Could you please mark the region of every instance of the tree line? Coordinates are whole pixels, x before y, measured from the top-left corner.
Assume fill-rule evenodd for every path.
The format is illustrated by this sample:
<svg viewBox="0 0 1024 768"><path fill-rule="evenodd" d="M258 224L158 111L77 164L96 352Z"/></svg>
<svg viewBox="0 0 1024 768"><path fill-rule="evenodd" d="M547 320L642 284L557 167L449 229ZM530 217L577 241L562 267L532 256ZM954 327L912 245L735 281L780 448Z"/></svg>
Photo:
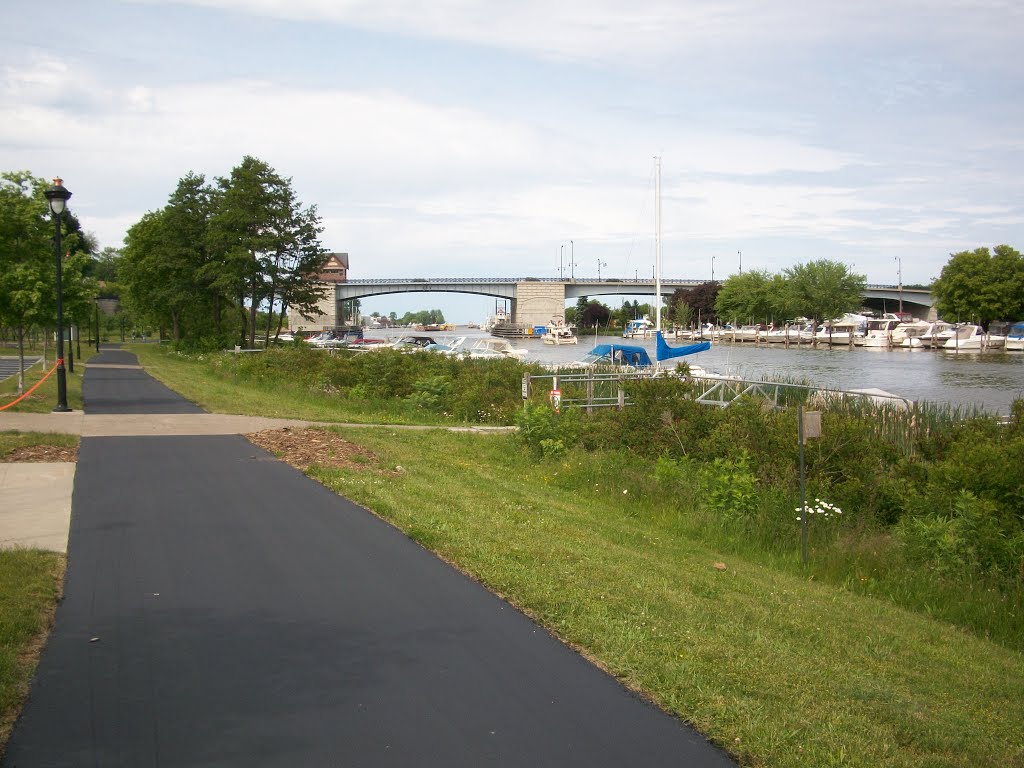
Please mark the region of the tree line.
<svg viewBox="0 0 1024 768"><path fill-rule="evenodd" d="M247 155L226 177L218 177L208 184L204 175L191 172L182 177L163 208L148 213L128 230L118 269L121 297L133 313L168 331L174 340L220 346L240 339L252 347L260 330L269 339L283 324L289 307L310 318L327 288L311 280L323 267L328 254L318 239L324 228L315 206L302 207L288 178L281 177L269 164ZM259 309L266 310L266 327L257 329Z"/></svg>
<svg viewBox="0 0 1024 768"><path fill-rule="evenodd" d="M675 325L685 327L697 322L726 323L780 323L801 317L818 322L829 320L862 309L866 278L837 261L821 259L795 265L777 273L759 270L736 274L721 282L708 282L689 289L677 288L662 306L662 318ZM990 323L998 320L1013 321L1024 318L1024 257L1009 245L998 245L994 249L982 248L951 254L939 277L927 287L935 298L938 315L948 321L975 322L987 330ZM566 319L580 327L624 326L630 319L655 316L655 308L650 304L626 301L620 309L614 310L599 301L585 297L566 310Z"/></svg>

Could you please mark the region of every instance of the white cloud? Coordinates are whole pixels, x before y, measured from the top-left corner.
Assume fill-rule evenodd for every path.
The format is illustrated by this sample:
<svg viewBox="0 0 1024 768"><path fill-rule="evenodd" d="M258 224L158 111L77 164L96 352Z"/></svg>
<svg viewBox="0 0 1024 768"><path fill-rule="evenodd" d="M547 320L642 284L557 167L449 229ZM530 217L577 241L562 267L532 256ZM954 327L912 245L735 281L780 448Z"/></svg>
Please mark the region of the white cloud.
<svg viewBox="0 0 1024 768"><path fill-rule="evenodd" d="M963 54L989 49L997 40L1012 40L1024 24L1024 8L1011 0L867 0L854 3L822 3L817 0L782 0L770 4L759 0L631 0L521 0L512 3L493 0L388 0L167 0L177 3L290 20L327 22L374 31L522 51L545 58L650 63L669 55L729 48L730 56L741 57L780 45L790 47L865 36L880 39L911 37L953 47Z"/></svg>

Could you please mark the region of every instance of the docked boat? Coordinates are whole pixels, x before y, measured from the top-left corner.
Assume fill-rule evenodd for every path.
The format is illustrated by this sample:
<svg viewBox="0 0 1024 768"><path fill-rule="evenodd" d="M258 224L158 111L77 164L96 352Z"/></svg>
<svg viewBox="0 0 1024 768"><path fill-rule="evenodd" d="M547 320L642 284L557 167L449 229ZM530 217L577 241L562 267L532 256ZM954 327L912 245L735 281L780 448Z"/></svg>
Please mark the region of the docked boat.
<svg viewBox="0 0 1024 768"><path fill-rule="evenodd" d="M1007 333L1004 345L1004 349L1008 351L1024 351L1024 322L1017 322L1011 326Z"/></svg>
<svg viewBox="0 0 1024 768"><path fill-rule="evenodd" d="M596 368L613 368L626 371L649 371L654 373L658 370L645 347L615 343L597 345L581 359L568 364L553 366L555 368L569 368L573 369Z"/></svg>
<svg viewBox="0 0 1024 768"><path fill-rule="evenodd" d="M854 339L854 345L875 348L888 348L894 344L893 335L895 330L901 323L900 318L895 315L887 314L883 318L867 320L865 335Z"/></svg>
<svg viewBox="0 0 1024 768"><path fill-rule="evenodd" d="M545 332L542 336L542 340L546 344L558 345L565 344L578 344L578 339L576 335L574 326L565 324L561 319L553 319L550 325L546 327Z"/></svg>
<svg viewBox="0 0 1024 768"><path fill-rule="evenodd" d="M959 352L960 351L978 351L1002 348L1006 339L1002 336L986 334L980 326L972 324L963 324L955 327L952 333L942 346L944 350Z"/></svg>
<svg viewBox="0 0 1024 768"><path fill-rule="evenodd" d="M646 315L645 317L628 321L622 333L622 337L631 339L638 338L647 338L652 337L656 329L655 325Z"/></svg>
<svg viewBox="0 0 1024 768"><path fill-rule="evenodd" d="M841 318L823 323L818 329L814 337L815 344L827 344L831 346L852 346L856 338L863 335L868 318L858 314L846 314Z"/></svg>
<svg viewBox="0 0 1024 768"><path fill-rule="evenodd" d="M451 343L446 353L466 356L473 358L513 358L521 361L525 359L528 351L514 347L506 338L477 338L470 346L468 337L460 336Z"/></svg>

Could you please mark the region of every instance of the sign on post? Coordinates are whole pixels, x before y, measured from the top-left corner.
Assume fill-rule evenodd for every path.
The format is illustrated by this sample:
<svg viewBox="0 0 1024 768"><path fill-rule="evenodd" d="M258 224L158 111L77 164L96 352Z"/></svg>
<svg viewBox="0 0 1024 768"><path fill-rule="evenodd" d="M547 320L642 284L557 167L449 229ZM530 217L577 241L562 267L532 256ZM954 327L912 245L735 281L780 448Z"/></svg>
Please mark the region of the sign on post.
<svg viewBox="0 0 1024 768"><path fill-rule="evenodd" d="M524 374L522 381L522 400L529 400L530 380L529 374Z"/></svg>
<svg viewBox="0 0 1024 768"><path fill-rule="evenodd" d="M804 446L807 439L816 439L821 437L821 411L805 411L802 405L798 407L798 432L800 487L801 555L803 566L807 566L808 513L806 504Z"/></svg>
<svg viewBox="0 0 1024 768"><path fill-rule="evenodd" d="M803 411L803 435L804 439L817 439L821 437L821 411Z"/></svg>
<svg viewBox="0 0 1024 768"><path fill-rule="evenodd" d="M556 413L560 413L561 389L552 389L550 392L550 401Z"/></svg>

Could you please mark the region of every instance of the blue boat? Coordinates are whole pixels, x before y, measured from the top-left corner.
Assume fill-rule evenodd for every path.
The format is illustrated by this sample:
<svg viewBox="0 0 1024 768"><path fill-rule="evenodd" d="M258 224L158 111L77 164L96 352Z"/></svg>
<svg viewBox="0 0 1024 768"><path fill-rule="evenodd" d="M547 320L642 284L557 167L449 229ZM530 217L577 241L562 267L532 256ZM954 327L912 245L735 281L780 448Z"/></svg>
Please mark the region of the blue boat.
<svg viewBox="0 0 1024 768"><path fill-rule="evenodd" d="M710 341L705 341L678 347L670 347L659 330L656 334L657 349L656 353L657 361L659 362L700 352L709 350L711 346Z"/></svg>
<svg viewBox="0 0 1024 768"><path fill-rule="evenodd" d="M635 369L653 368L654 364L645 348L639 346L616 344L602 344L596 346L578 362L574 363L572 367L587 367L598 365L620 366Z"/></svg>

